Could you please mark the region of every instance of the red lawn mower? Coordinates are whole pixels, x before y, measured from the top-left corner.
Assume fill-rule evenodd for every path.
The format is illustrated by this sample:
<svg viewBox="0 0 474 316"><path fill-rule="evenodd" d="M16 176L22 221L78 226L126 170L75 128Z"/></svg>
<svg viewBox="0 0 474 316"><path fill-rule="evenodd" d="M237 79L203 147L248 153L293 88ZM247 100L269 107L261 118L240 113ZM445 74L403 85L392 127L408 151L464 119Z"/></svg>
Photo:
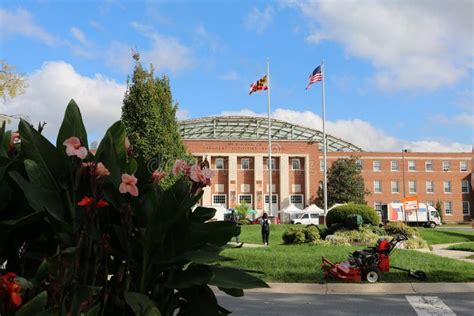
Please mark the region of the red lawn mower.
<svg viewBox="0 0 474 316"><path fill-rule="evenodd" d="M360 282L365 281L371 283L375 283L381 280L383 273L388 272L390 268L405 271L412 277L421 280L426 280L426 275L423 271L417 270L413 272L409 270L396 267L390 265L389 257L392 252L400 242L407 240L407 237L403 235L398 235L390 241L385 239L381 239L377 242L376 246L356 251L349 255L348 261L333 263L324 257L322 257L322 262L321 267L323 271L325 279L332 277L348 282Z"/></svg>

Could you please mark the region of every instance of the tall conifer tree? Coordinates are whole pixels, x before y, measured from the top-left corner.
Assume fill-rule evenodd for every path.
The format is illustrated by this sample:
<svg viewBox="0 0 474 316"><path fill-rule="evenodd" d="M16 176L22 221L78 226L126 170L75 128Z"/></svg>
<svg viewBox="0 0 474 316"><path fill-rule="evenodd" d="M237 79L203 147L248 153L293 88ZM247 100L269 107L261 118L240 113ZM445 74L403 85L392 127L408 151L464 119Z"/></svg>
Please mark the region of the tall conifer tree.
<svg viewBox="0 0 474 316"><path fill-rule="evenodd" d="M135 67L131 78L127 79L127 90L123 101L122 112L122 118L129 140L133 147L134 154L148 160L157 156L160 156L162 160L161 168L168 168L177 159L184 159L188 157L179 132L179 126L176 118L177 104L173 104L173 100L169 80L165 75L158 79L154 75L154 70L152 64L149 71L145 70L140 61L140 57L138 53L134 53Z"/></svg>

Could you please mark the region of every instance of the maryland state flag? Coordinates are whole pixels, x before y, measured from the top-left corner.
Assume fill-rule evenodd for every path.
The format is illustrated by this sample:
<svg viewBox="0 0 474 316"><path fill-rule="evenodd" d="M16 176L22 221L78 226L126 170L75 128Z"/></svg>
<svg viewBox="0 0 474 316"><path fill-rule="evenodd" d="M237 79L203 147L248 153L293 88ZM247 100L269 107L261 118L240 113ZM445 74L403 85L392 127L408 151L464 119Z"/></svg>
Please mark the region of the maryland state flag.
<svg viewBox="0 0 474 316"><path fill-rule="evenodd" d="M250 88L249 95L257 91L268 90L267 80L267 76L265 75L260 79L256 81L257 82L251 84Z"/></svg>

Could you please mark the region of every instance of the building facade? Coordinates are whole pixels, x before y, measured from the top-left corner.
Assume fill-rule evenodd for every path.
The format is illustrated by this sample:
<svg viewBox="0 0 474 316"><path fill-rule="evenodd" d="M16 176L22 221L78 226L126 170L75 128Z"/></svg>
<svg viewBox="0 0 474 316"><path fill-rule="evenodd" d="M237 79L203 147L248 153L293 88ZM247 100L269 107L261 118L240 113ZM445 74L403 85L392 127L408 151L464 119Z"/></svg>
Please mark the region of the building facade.
<svg viewBox="0 0 474 316"><path fill-rule="evenodd" d="M313 202L324 176L323 154L321 148L323 136L320 131L277 120L271 120L272 142L272 157L271 161L272 177L272 198L269 197L268 136L268 119L257 117L211 117L199 119L180 121L180 131L187 149L200 161L206 160L215 174L211 187L205 190L202 201L203 205L220 205L231 209L244 202L260 213L266 212L276 215L278 210L292 204L302 209ZM369 195L365 198L369 206L380 209L383 204L402 201L403 197L417 196L418 200L434 206L439 202L442 206L444 222L458 222L470 220L473 216L474 199L472 169L474 157L473 152L459 153L421 153L404 151L396 152L365 152L360 148L343 140L327 135L328 152L327 157L328 167L339 158L356 157Z"/></svg>

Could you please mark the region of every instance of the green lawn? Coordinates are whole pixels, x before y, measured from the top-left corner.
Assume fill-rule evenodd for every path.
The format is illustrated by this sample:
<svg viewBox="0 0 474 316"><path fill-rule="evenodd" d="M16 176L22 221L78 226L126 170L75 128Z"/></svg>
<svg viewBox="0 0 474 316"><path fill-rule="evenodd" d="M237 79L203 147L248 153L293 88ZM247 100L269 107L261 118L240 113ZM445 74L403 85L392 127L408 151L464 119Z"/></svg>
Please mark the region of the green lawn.
<svg viewBox="0 0 474 316"><path fill-rule="evenodd" d="M470 231L457 230L441 229L419 228L418 231L423 239L424 239L430 244L439 244L461 242L469 242L474 241L474 230Z"/></svg>
<svg viewBox="0 0 474 316"><path fill-rule="evenodd" d="M451 246L446 249L452 250L454 250L467 251L474 252L474 242L467 242L469 243L465 243Z"/></svg>
<svg viewBox="0 0 474 316"><path fill-rule="evenodd" d="M346 259L349 253L362 247L356 247L321 245L291 245L287 246L282 244L281 235L288 225L271 225L270 247L227 249L221 254L235 259L235 261L225 262L226 265L234 265L244 268L258 270L263 272L262 278L269 282L290 282L317 283L324 282L320 267L322 255L333 261L341 261ZM425 271L428 276L428 282L474 282L474 264L436 256L411 250L396 250L391 257L391 265L414 270L419 269ZM260 229L259 225L242 226L241 242L261 244ZM404 271L392 270L384 275L384 282L414 282Z"/></svg>

